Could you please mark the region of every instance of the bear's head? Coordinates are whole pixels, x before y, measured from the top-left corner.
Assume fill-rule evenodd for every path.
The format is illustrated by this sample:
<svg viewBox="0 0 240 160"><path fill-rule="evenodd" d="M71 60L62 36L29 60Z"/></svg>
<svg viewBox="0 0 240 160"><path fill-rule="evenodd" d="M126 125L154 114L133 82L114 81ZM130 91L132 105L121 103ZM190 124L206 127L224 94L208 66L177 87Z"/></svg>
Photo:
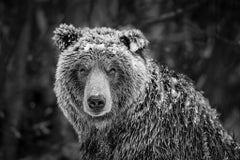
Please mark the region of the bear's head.
<svg viewBox="0 0 240 160"><path fill-rule="evenodd" d="M92 29L86 28L76 28L71 25L61 24L54 32L53 40L61 52L59 58L57 66L55 88L54 88L57 98L59 106L65 115L79 133L83 128L96 127L102 129L109 125L125 110L135 101L143 95L145 89L145 85L148 80L148 70L147 70L145 57L143 53L148 44L148 42L139 30L125 30L121 31L108 28L96 28Z"/></svg>

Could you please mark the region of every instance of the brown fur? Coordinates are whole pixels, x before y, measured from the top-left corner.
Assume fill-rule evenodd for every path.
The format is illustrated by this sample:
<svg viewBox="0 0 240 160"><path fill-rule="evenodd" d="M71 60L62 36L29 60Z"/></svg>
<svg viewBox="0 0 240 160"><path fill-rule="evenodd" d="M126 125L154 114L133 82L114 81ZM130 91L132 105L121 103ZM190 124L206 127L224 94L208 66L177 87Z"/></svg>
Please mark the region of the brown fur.
<svg viewBox="0 0 240 160"><path fill-rule="evenodd" d="M73 126L78 134L81 147L81 155L80 159L104 160L111 159L117 160L124 159L147 159L151 160L158 159L168 160L173 159L207 159L217 160L222 159L229 159L238 160L240 157L240 146L225 130L219 122L218 117L215 110L210 107L208 102L199 91L196 90L190 80L184 76L176 73L163 66L159 66L152 60L145 55L148 42L139 30L130 30L120 31L108 28L82 29L71 26L61 25L55 32L54 40L57 46L61 51L57 67L55 89L59 106ZM95 116L91 111L85 99L93 94L103 94L106 98L105 112Z"/></svg>

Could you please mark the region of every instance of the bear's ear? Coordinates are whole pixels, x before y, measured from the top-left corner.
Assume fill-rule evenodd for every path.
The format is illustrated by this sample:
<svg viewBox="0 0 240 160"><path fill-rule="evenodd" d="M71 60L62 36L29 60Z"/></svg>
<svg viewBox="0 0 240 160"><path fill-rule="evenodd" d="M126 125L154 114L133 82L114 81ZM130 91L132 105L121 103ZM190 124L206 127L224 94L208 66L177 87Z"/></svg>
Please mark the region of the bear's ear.
<svg viewBox="0 0 240 160"><path fill-rule="evenodd" d="M72 25L62 24L60 24L60 26L54 30L54 34L53 38L52 38L55 44L60 50L61 51L65 50L67 48L71 45L73 45L76 41L77 43L77 39L81 36L80 29L76 28Z"/></svg>
<svg viewBox="0 0 240 160"><path fill-rule="evenodd" d="M147 47L149 43L148 41L142 33L142 32L136 29L134 29L130 30L122 31L122 35L120 37L120 41L126 45L130 51L134 52L138 52L136 51L143 49Z"/></svg>

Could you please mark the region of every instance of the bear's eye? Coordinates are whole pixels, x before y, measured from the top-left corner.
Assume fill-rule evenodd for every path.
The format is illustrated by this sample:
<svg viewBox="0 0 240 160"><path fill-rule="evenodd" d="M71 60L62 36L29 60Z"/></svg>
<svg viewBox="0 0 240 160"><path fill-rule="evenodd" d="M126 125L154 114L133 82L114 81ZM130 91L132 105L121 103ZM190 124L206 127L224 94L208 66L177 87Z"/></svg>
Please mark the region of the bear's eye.
<svg viewBox="0 0 240 160"><path fill-rule="evenodd" d="M81 66L79 69L79 73L82 74L86 74L87 72L87 68L85 66Z"/></svg>
<svg viewBox="0 0 240 160"><path fill-rule="evenodd" d="M108 70L108 74L112 76L116 74L117 71L116 68L111 68Z"/></svg>

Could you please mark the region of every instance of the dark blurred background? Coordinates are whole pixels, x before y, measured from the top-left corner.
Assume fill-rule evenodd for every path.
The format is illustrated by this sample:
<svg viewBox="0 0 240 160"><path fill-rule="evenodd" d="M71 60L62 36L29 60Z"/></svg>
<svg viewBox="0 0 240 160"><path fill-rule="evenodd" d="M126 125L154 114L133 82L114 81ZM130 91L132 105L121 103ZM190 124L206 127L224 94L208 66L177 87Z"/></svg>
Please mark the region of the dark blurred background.
<svg viewBox="0 0 240 160"><path fill-rule="evenodd" d="M82 27L107 26L117 28L139 28L150 41L150 47L153 52L152 56L161 63L189 76L195 83L198 89L204 91L204 95L209 98L211 105L218 110L222 122L226 129L240 141L240 13L240 1L234 0L120 0L0 0L0 7L0 160L53 160L76 159L77 138L73 130L56 105L56 100L53 90L54 76L58 54L51 39L54 29L61 23L73 24Z"/></svg>

